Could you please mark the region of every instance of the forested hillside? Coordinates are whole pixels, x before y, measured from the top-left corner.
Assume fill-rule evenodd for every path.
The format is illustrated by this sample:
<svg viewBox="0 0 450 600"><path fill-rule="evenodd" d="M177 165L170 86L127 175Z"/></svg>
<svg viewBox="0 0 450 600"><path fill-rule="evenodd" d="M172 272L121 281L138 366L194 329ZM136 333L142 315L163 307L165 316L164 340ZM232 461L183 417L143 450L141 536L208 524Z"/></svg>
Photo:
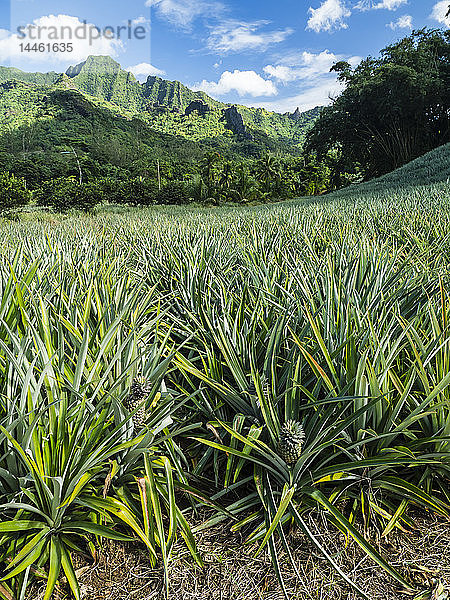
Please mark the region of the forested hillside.
<svg viewBox="0 0 450 600"><path fill-rule="evenodd" d="M110 57L90 56L84 62L69 68L64 74L48 73L26 73L14 68L0 67L0 82L19 81L46 87L73 89L95 99L96 103L107 102L110 109L128 117L139 117L158 131L197 140L234 135L250 140L262 141L266 137L269 144L280 144L284 151L303 142L306 132L320 113L318 108L302 113L296 112L283 115L262 109L238 106L230 111L231 106L214 100L203 92L195 92L177 81L168 81L151 75L144 84L139 83L132 73L123 70L119 64ZM9 99L4 97L1 106L7 108ZM7 115L2 124L8 123Z"/></svg>
<svg viewBox="0 0 450 600"><path fill-rule="evenodd" d="M32 188L49 179L78 175L81 168L86 178L141 176L155 178L158 162L163 178L182 180L207 153L216 152L225 160L239 161L259 159L269 152L282 156L298 156L307 131L319 114L319 109L303 113L282 115L259 109L225 105L200 92L194 92L180 83L149 77L145 84L139 83L131 73L124 70L110 57L90 57L84 62L68 69L66 73L26 73L14 68L0 67L0 168L24 178Z"/></svg>

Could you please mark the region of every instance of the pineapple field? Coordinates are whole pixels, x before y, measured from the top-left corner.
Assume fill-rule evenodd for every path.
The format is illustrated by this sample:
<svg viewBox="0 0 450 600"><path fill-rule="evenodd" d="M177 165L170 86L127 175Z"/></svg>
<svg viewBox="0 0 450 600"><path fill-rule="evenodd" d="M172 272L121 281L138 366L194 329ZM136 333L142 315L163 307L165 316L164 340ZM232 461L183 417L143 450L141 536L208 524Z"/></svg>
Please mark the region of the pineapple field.
<svg viewBox="0 0 450 600"><path fill-rule="evenodd" d="M399 181L355 186L333 195L260 206L208 208L170 207L101 209L96 215L50 215L38 212L0 224L0 599L7 600L80 598L219 598L274 599L289 598L407 598L444 600L450 579L449 538L450 488L450 186L445 177L408 185L411 168ZM243 593L229 580L243 578L246 569L256 574ZM116 566L103 581L98 570L106 555ZM136 571L132 592L124 584ZM433 549L432 564L423 562Z"/></svg>

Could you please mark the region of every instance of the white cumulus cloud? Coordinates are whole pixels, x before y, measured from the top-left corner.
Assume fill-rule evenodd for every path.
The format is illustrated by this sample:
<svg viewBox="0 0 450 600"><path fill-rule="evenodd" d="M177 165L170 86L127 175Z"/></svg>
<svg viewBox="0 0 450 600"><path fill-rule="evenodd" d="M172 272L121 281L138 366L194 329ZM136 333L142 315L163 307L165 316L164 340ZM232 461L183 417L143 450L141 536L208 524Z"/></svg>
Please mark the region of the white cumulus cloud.
<svg viewBox="0 0 450 600"><path fill-rule="evenodd" d="M218 26L212 30L207 41L207 46L209 50L218 53L223 53L247 51L264 51L270 46L283 41L294 32L291 28L287 28L279 30L265 31L260 31L263 27L269 25L270 21L241 22L235 21L229 21Z"/></svg>
<svg viewBox="0 0 450 600"><path fill-rule="evenodd" d="M264 66L264 72L270 77L284 84L295 81L299 81L299 87L303 88L301 92L296 95L285 98L261 103L264 108L281 112L293 112L297 106L302 111L329 104L332 98L341 92L344 86L337 78L336 73L330 71L331 66L341 60L349 63L352 67L356 67L363 58L359 56L350 56L334 54L327 49L316 54L308 52L292 52L283 56L275 66L271 65Z"/></svg>
<svg viewBox="0 0 450 600"><path fill-rule="evenodd" d="M142 79L146 80L148 76L163 76L166 74L164 70L159 69L148 63L144 62L133 66L127 67L126 70L132 73L138 79L142 80Z"/></svg>
<svg viewBox="0 0 450 600"><path fill-rule="evenodd" d="M409 15L405 15L400 17L394 22L390 22L390 23L386 25L393 30L400 29L408 29L412 30L413 28L412 16Z"/></svg>
<svg viewBox="0 0 450 600"><path fill-rule="evenodd" d="M321 31L328 31L328 32L339 29L344 29L348 27L347 23L344 20L351 15L351 11L347 7L343 0L326 0L316 9L310 7L309 12L311 15L307 23L307 29L310 29L318 33Z"/></svg>
<svg viewBox="0 0 450 600"><path fill-rule="evenodd" d="M233 72L227 71L223 72L218 82L208 81L204 80L200 83L195 85L192 89L204 91L212 96L222 96L234 91L240 96L250 96L254 97L269 96L273 96L278 93L277 89L273 82L262 77L254 71L246 71L234 70Z"/></svg>
<svg viewBox="0 0 450 600"><path fill-rule="evenodd" d="M386 9L392 11L396 10L403 5L408 4L408 0L383 0L379 2L373 2L373 0L362 0L354 6L355 9L363 11L376 9Z"/></svg>
<svg viewBox="0 0 450 600"><path fill-rule="evenodd" d="M284 83L292 82L298 79L298 71L289 66L283 65L275 65L277 66L270 65L266 65L263 70L268 76L278 80Z"/></svg>
<svg viewBox="0 0 450 600"><path fill-rule="evenodd" d="M329 74L331 67L337 62L341 60L347 60L353 67L360 62L361 57L355 56L349 58L342 55L337 55L326 50L316 54L308 52L295 53L283 58L276 66L270 65L265 66L263 70L267 75L284 83L300 80L310 80L325 76L334 78L336 76Z"/></svg>
<svg viewBox="0 0 450 600"><path fill-rule="evenodd" d="M293 112L297 107L302 111L306 111L319 106L327 105L331 103L331 99L338 95L345 86L335 79L333 80L325 81L317 84L312 87L308 88L296 95L271 101L263 102L258 102L258 105L268 110L282 113L287 112ZM251 102L246 104L251 107Z"/></svg>
<svg viewBox="0 0 450 600"><path fill-rule="evenodd" d="M433 7L430 17L440 23L450 28L450 16L446 17L449 7L449 0L443 0L436 3Z"/></svg>
<svg viewBox="0 0 450 600"><path fill-rule="evenodd" d="M63 14L42 16L29 24L22 30L25 37L21 37L18 32L4 32L0 36L0 64L12 61L16 63L44 62L73 64L84 60L90 55L108 55L115 58L123 48L123 43L115 33L115 37L106 37L95 29L93 24L86 24L75 17ZM63 43L73 43L73 52L49 52L46 44ZM22 52L21 44L25 45L29 43L32 47L35 44L45 44L45 52Z"/></svg>

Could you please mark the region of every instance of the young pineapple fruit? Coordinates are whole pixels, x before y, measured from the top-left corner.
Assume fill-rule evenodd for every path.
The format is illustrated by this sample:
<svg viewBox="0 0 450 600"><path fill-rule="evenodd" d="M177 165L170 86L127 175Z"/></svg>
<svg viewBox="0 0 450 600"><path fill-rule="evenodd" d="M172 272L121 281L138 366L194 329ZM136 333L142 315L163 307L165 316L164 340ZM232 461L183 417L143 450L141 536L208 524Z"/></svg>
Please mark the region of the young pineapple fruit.
<svg viewBox="0 0 450 600"><path fill-rule="evenodd" d="M132 416L133 425L135 429L140 429L144 426L148 416L146 409L146 400L151 391L151 386L144 376L137 376L133 381L130 389L130 393L124 403L126 409L130 412L136 411Z"/></svg>
<svg viewBox="0 0 450 600"><path fill-rule="evenodd" d="M295 463L301 455L302 445L305 436L303 428L299 422L293 420L289 420L281 427L278 445L278 451L280 455L286 463L291 464Z"/></svg>

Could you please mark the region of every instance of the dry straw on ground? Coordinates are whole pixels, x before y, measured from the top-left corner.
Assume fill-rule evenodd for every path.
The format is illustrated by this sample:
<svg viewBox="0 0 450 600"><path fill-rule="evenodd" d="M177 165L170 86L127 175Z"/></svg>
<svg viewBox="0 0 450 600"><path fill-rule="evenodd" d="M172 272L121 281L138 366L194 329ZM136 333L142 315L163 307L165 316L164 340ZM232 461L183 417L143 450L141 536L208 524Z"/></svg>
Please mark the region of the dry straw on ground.
<svg viewBox="0 0 450 600"><path fill-rule="evenodd" d="M180 542L171 564L170 598L174 600L285 600L267 556L253 557L256 546L244 546L240 535L230 533L228 526L223 525L198 533L199 547L205 562L204 570L195 567ZM80 562L77 566L84 600L163 600L162 571L150 568L145 550L138 546L108 542L103 544L95 563ZM428 514L416 517L417 529L409 533L391 534L388 542L384 541L379 547L397 569L413 578L419 587L433 589L440 580L445 586L450 585L450 525ZM288 591L294 600L357 600L358 596L351 590L306 541L302 535L291 531L290 542L302 581L298 580L281 553L281 563ZM400 590L397 584L378 568L351 542L346 546L343 536L311 518L310 525L346 573L365 590L371 600L406 600L411 597ZM34 589L33 600L41 600L41 590ZM432 600L443 600L447 596L435 594ZM65 595L54 596L62 600Z"/></svg>

